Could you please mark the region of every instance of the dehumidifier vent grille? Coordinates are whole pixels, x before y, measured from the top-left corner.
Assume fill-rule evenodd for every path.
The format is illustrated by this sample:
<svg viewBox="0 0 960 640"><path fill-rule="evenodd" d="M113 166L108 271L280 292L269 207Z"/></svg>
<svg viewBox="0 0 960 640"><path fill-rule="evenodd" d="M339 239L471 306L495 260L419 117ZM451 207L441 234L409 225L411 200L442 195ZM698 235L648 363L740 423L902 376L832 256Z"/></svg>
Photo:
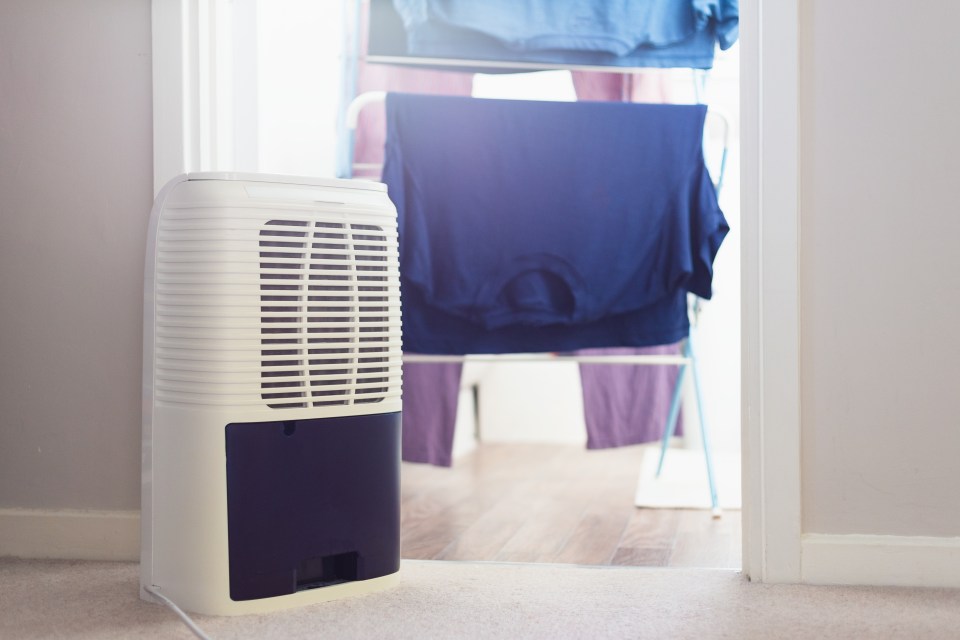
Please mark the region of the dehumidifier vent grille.
<svg viewBox="0 0 960 640"><path fill-rule="evenodd" d="M271 408L296 408L373 403L399 395L400 377L400 308L395 233L376 225L291 219L266 221L260 232L261 396Z"/></svg>

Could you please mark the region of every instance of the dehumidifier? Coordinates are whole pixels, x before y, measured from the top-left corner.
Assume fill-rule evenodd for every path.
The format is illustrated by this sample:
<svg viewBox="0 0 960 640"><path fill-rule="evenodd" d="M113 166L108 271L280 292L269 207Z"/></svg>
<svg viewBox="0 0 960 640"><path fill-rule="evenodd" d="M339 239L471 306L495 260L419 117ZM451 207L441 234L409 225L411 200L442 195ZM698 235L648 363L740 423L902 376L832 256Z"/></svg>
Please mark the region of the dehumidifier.
<svg viewBox="0 0 960 640"><path fill-rule="evenodd" d="M158 195L151 214L145 272L143 410L141 598L153 600L148 588L191 611L210 615L264 612L359 593L394 583L399 567L399 498L401 347L396 212L382 185L370 182L233 174L189 174L173 180Z"/></svg>

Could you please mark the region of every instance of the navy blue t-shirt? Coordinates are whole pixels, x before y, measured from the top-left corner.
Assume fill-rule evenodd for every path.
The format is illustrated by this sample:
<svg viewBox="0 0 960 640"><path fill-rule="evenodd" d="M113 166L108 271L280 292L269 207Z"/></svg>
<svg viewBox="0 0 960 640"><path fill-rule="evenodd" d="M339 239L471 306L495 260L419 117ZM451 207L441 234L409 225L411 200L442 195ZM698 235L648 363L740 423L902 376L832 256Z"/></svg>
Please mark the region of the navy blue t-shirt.
<svg viewBox="0 0 960 640"><path fill-rule="evenodd" d="M523 351L559 351L598 346L643 346L676 341L687 334L686 291L709 299L713 258L728 229L701 154L705 106L494 100L390 93L387 99L388 135L383 179L398 210L405 349L425 353L496 353Z"/></svg>

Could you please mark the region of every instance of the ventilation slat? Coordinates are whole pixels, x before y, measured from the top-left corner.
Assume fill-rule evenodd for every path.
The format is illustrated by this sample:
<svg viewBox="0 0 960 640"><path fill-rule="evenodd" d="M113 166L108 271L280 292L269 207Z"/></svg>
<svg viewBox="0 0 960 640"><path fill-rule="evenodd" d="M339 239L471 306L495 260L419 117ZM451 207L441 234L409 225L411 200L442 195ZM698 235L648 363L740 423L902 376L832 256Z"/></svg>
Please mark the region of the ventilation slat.
<svg viewBox="0 0 960 640"><path fill-rule="evenodd" d="M329 318L322 317L310 318L278 318L274 321L259 321L255 318L231 317L219 318L166 316L162 319L167 326L200 329L208 328L220 330L254 328L265 325L272 329L294 329L310 333L333 332L348 334L352 337L376 328L393 335L399 335L400 320L398 316L378 324L367 323L355 330L358 322L347 320L337 321L330 318L342 317L342 314L331 314ZM381 317L374 314L370 317Z"/></svg>
<svg viewBox="0 0 960 640"><path fill-rule="evenodd" d="M203 361L231 363L249 361L249 352L240 350L205 350L201 348L194 348L194 344L174 344L158 342L158 357L176 361ZM352 343L316 343L296 345L296 350L306 358L316 359L322 357L342 357L342 353L355 354L356 344ZM362 362L363 358L382 357L397 359L401 357L400 340L387 343L379 343L373 347L364 346L357 355ZM284 350L282 345L260 345L261 341L257 341L257 348L263 348L268 355L260 355L258 361L281 360L284 356L271 354L270 352ZM197 341L197 347L208 343ZM338 356L337 351L343 352Z"/></svg>
<svg viewBox="0 0 960 640"><path fill-rule="evenodd" d="M335 221L271 220L260 229L259 275L260 279L261 397L272 408L297 408L383 401L399 391L400 307L397 272L396 232L373 225ZM295 236L304 248L273 246ZM286 283L297 283L297 292L281 288Z"/></svg>
<svg viewBox="0 0 960 640"><path fill-rule="evenodd" d="M216 384L191 381L171 380L158 377L155 382L156 388L171 392L198 393L205 395L222 395L237 396L261 393L305 392L314 391L339 391L350 392L354 390L368 390L382 389L386 391L391 382L359 382L352 376L341 376L340 383L335 384L338 380L312 380L308 377L291 378L286 381L276 381L264 377L259 385L251 385L249 379L241 383L230 383L220 382ZM399 384L399 376L394 376L389 380Z"/></svg>

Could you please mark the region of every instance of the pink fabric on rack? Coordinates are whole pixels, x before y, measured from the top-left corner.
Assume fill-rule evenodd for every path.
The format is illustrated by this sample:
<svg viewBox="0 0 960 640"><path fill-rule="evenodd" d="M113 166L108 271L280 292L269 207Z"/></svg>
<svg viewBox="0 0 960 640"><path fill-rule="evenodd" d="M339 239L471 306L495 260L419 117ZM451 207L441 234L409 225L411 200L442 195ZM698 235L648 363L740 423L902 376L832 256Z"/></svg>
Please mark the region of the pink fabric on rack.
<svg viewBox="0 0 960 640"><path fill-rule="evenodd" d="M361 58L358 64L357 94L373 91L394 91L398 92L469 96L472 92L473 74L430 70L404 66L366 63L364 59L367 45L369 2L363 2L361 9ZM373 104L366 107L360 114L355 137L354 152L354 163L368 163L382 165L386 135L385 109L383 104ZM355 171L355 177L367 176L377 179L379 175L379 168L373 170Z"/></svg>
<svg viewBox="0 0 960 640"><path fill-rule="evenodd" d="M588 72L571 72L572 80L578 100L597 101L629 101L632 89L632 74Z"/></svg>
<svg viewBox="0 0 960 640"><path fill-rule="evenodd" d="M655 441L662 437L679 368L675 366L640 366L581 364L580 369L588 449L612 448ZM573 82L579 100L601 101L670 102L669 86L662 73L654 71L642 71L628 74L612 73L573 72ZM582 350L576 353L586 355L679 355L680 344L653 347L597 349ZM682 435L682 415L678 418L677 435Z"/></svg>
<svg viewBox="0 0 960 640"><path fill-rule="evenodd" d="M416 462L448 467L452 465L452 453L462 369L461 363L406 363L403 369L402 459L407 462Z"/></svg>
<svg viewBox="0 0 960 640"><path fill-rule="evenodd" d="M580 72L576 71L571 74L578 100L597 101L611 101L653 103L670 103L674 101L668 76L663 71L648 70L627 73Z"/></svg>

